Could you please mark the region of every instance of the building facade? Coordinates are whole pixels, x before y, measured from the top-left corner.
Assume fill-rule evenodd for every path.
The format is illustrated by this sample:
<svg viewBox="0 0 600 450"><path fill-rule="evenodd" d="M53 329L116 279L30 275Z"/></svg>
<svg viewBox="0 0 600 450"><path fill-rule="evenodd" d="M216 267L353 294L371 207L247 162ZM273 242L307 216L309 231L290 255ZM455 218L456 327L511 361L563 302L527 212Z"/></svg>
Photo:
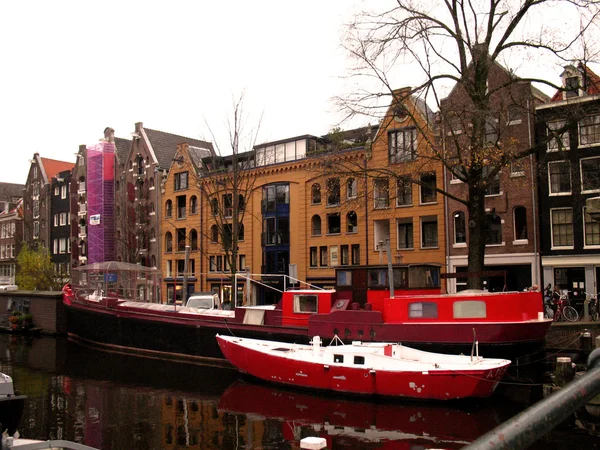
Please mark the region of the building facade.
<svg viewBox="0 0 600 450"><path fill-rule="evenodd" d="M71 198L72 170L66 170L59 173L51 179L50 189L51 193L50 202L51 213L50 234L50 249L51 260L54 265L56 275L66 279L70 277L71 257L71 222L72 218L71 211Z"/></svg>
<svg viewBox="0 0 600 450"><path fill-rule="evenodd" d="M466 205L450 198L446 199L446 209L448 240L447 252L448 257L447 268L448 273L466 274L468 263L468 243L470 233L483 233L486 239L485 258L484 288L491 291L520 290L541 282L538 232L539 228L537 192L537 162L535 156L529 156L516 160L506 166L487 184L485 199L486 217L484 227L471 226ZM498 64L492 64L487 82L490 95L490 107L489 116L485 118L485 145L489 146L489 152L491 159L501 154L511 154L516 155L534 148L535 106L546 101L547 97L528 82L515 82L514 76ZM465 152L469 144L466 136L473 132L472 116L477 114L466 93L460 85L456 85L447 98L442 101L440 136L449 155L459 145ZM469 195L469 186L447 171L444 180L448 194L466 200ZM448 278L448 292L454 292L467 288L467 278L460 277ZM483 167L482 175L486 176L487 167Z"/></svg>
<svg viewBox="0 0 600 450"><path fill-rule="evenodd" d="M538 143L541 232L541 242L543 277L544 284L553 284L566 291L597 292L600 280L600 224L592 219L586 210L586 199L599 196L600 190L600 78L587 67L580 66L567 66L561 76L563 88L557 92L549 103L538 106L536 110L538 121L536 135Z"/></svg>

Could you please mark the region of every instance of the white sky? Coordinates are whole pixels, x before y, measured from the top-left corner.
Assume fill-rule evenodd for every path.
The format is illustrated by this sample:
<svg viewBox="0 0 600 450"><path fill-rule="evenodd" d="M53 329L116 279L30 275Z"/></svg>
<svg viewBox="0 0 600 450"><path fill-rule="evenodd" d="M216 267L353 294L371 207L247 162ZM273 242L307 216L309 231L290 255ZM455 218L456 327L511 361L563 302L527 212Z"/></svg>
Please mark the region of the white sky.
<svg viewBox="0 0 600 450"><path fill-rule="evenodd" d="M143 122L145 127L213 142L225 154L231 153L227 133L234 102L245 91L246 132L256 129L262 114L258 143L306 134L323 135L340 121L331 97L347 93L352 88L342 80L351 64L340 44L344 24L350 21L357 7L375 5L367 0L304 0L300 2L281 0L232 0L218 1L196 0L105 0L96 2L77 0L17 0L0 2L0 143L0 182L25 183L32 155L37 152L44 157L74 162L79 145L96 143L107 126L114 128L118 137L129 138L136 122ZM507 62L521 76L543 75L557 81L562 68L556 63L543 69L539 60L525 58ZM414 85L421 81L408 66L397 67L398 87ZM564 30L566 19L562 12L543 9L544 23ZM366 125L366 121L344 124L343 128ZM532 22L541 22L541 17L533 16Z"/></svg>
<svg viewBox="0 0 600 450"><path fill-rule="evenodd" d="M346 0L262 1L225 1L179 0L169 1L105 0L100 2L76 1L1 1L0 8L0 118L2 138L0 176L2 182L25 183L32 155L37 152L44 157L74 162L79 145L96 143L107 126L113 127L118 137L129 138L136 122L143 122L145 127L190 137L213 141L207 123L216 135L223 154L228 153L226 120L231 116L233 100L245 91L246 131L254 129L263 113L258 141L263 142L305 134L325 134L334 126L338 118L330 98L340 92L346 60L340 45L341 26L347 19L354 2Z"/></svg>

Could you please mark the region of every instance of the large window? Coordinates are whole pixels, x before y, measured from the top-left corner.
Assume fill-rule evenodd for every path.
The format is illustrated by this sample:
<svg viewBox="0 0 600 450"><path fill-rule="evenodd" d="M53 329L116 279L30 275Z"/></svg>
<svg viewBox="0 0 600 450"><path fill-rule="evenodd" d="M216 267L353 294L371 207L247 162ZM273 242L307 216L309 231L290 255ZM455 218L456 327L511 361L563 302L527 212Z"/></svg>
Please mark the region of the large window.
<svg viewBox="0 0 600 450"><path fill-rule="evenodd" d="M165 251L168 252L172 252L173 248L173 243L172 234L171 232L167 232L165 235Z"/></svg>
<svg viewBox="0 0 600 450"><path fill-rule="evenodd" d="M600 246L600 222L593 220L584 207L583 211L584 211L585 226L584 230L585 240L585 246Z"/></svg>
<svg viewBox="0 0 600 450"><path fill-rule="evenodd" d="M339 213L335 213L333 214L327 214L327 234L340 234L341 232L341 217Z"/></svg>
<svg viewBox="0 0 600 450"><path fill-rule="evenodd" d="M172 202L170 199L166 201L165 208L165 217L172 217Z"/></svg>
<svg viewBox="0 0 600 450"><path fill-rule="evenodd" d="M327 181L327 206L335 206L340 204L340 182L339 178L329 178Z"/></svg>
<svg viewBox="0 0 600 450"><path fill-rule="evenodd" d="M486 181L487 186L486 189L486 196L496 195L500 195L500 177L498 172L494 176L490 176L491 169L487 166L485 166L482 171L482 176Z"/></svg>
<svg viewBox="0 0 600 450"><path fill-rule="evenodd" d="M420 190L421 191L420 196L421 194L420 202L423 204L428 203L432 203L436 202L436 173L428 173L426 174L422 174L420 178L421 183Z"/></svg>
<svg viewBox="0 0 600 450"><path fill-rule="evenodd" d="M571 182L570 165L569 161L553 161L548 163L548 173L550 194L558 195L559 194L571 194Z"/></svg>
<svg viewBox="0 0 600 450"><path fill-rule="evenodd" d="M179 173L176 173L174 177L174 189L175 191L187 189L188 187L188 172L183 172Z"/></svg>
<svg viewBox="0 0 600 450"><path fill-rule="evenodd" d="M224 217L232 217L233 215L233 199L232 194L224 194L222 198L223 198L223 209Z"/></svg>
<svg viewBox="0 0 600 450"><path fill-rule="evenodd" d="M421 218L421 248L438 248L438 227L437 216L426 216Z"/></svg>
<svg viewBox="0 0 600 450"><path fill-rule="evenodd" d="M321 217L318 215L314 215L311 220L311 235L314 236L319 236L322 234L322 230Z"/></svg>
<svg viewBox="0 0 600 450"><path fill-rule="evenodd" d="M192 196L190 199L190 214L197 214L198 212L198 205L197 198L196 196Z"/></svg>
<svg viewBox="0 0 600 450"><path fill-rule="evenodd" d="M454 244L462 244L466 243L466 226L465 213L461 211L458 211L453 214L454 220Z"/></svg>
<svg viewBox="0 0 600 450"><path fill-rule="evenodd" d="M569 136L568 131L558 132L556 131L565 127L566 123L564 120L558 120L556 121L551 121L547 123L546 134L547 132L547 151L552 152L562 150L569 150Z"/></svg>
<svg viewBox="0 0 600 450"><path fill-rule="evenodd" d="M594 158L586 158L580 160L581 170L581 174L582 192L594 192L600 190L600 158L596 157Z"/></svg>
<svg viewBox="0 0 600 450"><path fill-rule="evenodd" d="M389 132L389 157L390 163L398 163L414 159L417 155L417 148L416 129L412 128L399 130Z"/></svg>
<svg viewBox="0 0 600 450"><path fill-rule="evenodd" d="M347 230L348 233L356 233L358 230L358 221L356 213L353 211L349 211L346 216Z"/></svg>
<svg viewBox="0 0 600 450"><path fill-rule="evenodd" d="M596 114L585 117L580 121L579 128L579 139L580 145L590 145L600 143L600 114Z"/></svg>
<svg viewBox="0 0 600 450"><path fill-rule="evenodd" d="M397 219L398 241L398 249L410 249L414 248L413 233L413 222L412 218L403 218Z"/></svg>
<svg viewBox="0 0 600 450"><path fill-rule="evenodd" d="M551 210L552 243L553 247L573 247L573 214L571 208L562 208L560 209L555 209Z"/></svg>
<svg viewBox="0 0 600 450"><path fill-rule="evenodd" d="M318 248L316 247L310 247L310 267L317 267L318 265Z"/></svg>
<svg viewBox="0 0 600 450"><path fill-rule="evenodd" d="M374 205L375 209L387 208L389 205L389 183L387 178L378 178L374 180Z"/></svg>
<svg viewBox="0 0 600 450"><path fill-rule="evenodd" d="M485 218L485 229L486 245L498 245L502 244L502 221L500 217L494 213L490 214L487 214Z"/></svg>
<svg viewBox="0 0 600 450"><path fill-rule="evenodd" d="M321 191L320 184L316 183L312 185L311 190L311 203L314 204L320 204L321 202Z"/></svg>
<svg viewBox="0 0 600 450"><path fill-rule="evenodd" d="M347 183L347 198L349 199L356 198L358 195L358 183L356 179L354 178L348 178Z"/></svg>
<svg viewBox="0 0 600 450"><path fill-rule="evenodd" d="M186 217L186 200L187 200L185 195L181 195L183 196L178 196L176 197L177 205L177 219L181 219Z"/></svg>
<svg viewBox="0 0 600 450"><path fill-rule="evenodd" d="M528 240L527 221L526 208L522 206L518 206L514 208L514 240Z"/></svg>
<svg viewBox="0 0 600 450"><path fill-rule="evenodd" d="M328 247L326 246L321 246L319 249L319 256L320 254L319 261L319 265L322 267L327 267L328 265Z"/></svg>
<svg viewBox="0 0 600 450"><path fill-rule="evenodd" d="M396 206L407 206L412 205L412 184L409 177L397 177L397 193Z"/></svg>

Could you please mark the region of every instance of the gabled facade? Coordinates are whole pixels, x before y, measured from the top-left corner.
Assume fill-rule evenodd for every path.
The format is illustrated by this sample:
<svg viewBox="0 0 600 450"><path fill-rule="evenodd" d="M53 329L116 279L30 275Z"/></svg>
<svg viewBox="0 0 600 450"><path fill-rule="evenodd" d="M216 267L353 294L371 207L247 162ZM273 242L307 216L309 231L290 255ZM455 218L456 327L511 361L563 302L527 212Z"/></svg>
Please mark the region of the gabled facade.
<svg viewBox="0 0 600 450"><path fill-rule="evenodd" d="M72 170L66 170L59 173L51 179L50 194L51 219L50 224L50 249L51 260L54 265L56 274L64 278L68 278L70 273L71 261L71 221L72 217L71 212L71 202Z"/></svg>
<svg viewBox="0 0 600 450"><path fill-rule="evenodd" d="M27 179L23 196L24 214L24 240L31 248L43 247L49 249L50 244L51 196L51 179L61 172L73 169L73 163L45 158L40 157L39 153L34 153Z"/></svg>
<svg viewBox="0 0 600 450"><path fill-rule="evenodd" d="M483 233L486 238L484 287L492 291L511 290L521 290L542 282L539 270L538 208L536 178L537 163L534 156L527 156L502 169L488 184L485 199L486 218L484 227L471 226L466 206L450 198L446 200L446 209L448 240L447 252L448 256L447 269L449 273L467 272L469 233ZM490 97L491 115L485 118L485 138L489 146L490 157L494 158L501 152L516 154L534 148L534 116L535 106L547 101L547 97L528 82L515 82L515 76L495 62L490 68L488 80L489 91L494 93ZM472 131L471 115L476 113L466 93L460 85L456 85L447 98L442 101L440 117L440 136L448 156L457 151L466 152L469 144L465 136ZM444 180L447 192L459 198L469 198L468 186L447 171ZM455 292L466 288L467 278L448 278L448 292ZM499 86L507 86L497 91Z"/></svg>
<svg viewBox="0 0 600 450"><path fill-rule="evenodd" d="M177 144L187 143L191 146L200 147L212 146L208 143L203 141L145 128L141 122L135 124L135 130L132 134L132 141L127 158L119 161L115 182L117 202L117 219L118 227L116 237L118 244L117 259L150 267L161 267L161 233L162 207L163 203L161 186L167 176L177 150Z"/></svg>
<svg viewBox="0 0 600 450"><path fill-rule="evenodd" d="M563 88L557 91L551 102L537 107L537 133L540 185L541 247L544 284L551 283L563 290L587 292L597 292L600 281L600 224L592 219L586 210L586 200L600 195L600 78L587 67L581 64L577 66L567 66L561 76Z"/></svg>
<svg viewBox="0 0 600 450"><path fill-rule="evenodd" d="M200 285L202 274L202 268L206 269L207 256L203 252L202 244L201 227L203 216L207 211L201 208L201 193L198 188L199 184L199 179L204 171L203 159L215 157L211 144L204 147L194 147L187 144L179 144L166 177L161 187L161 196L163 204L158 207L163 209L162 220L159 229L163 236L161 253L164 300L169 303L182 301L184 284L187 290L187 298L192 292L200 290ZM155 243L157 239L156 230L149 235L150 242ZM188 259L187 274L185 270L186 251Z"/></svg>
<svg viewBox="0 0 600 450"><path fill-rule="evenodd" d="M10 200L18 200L15 202L9 201L5 201L5 206L0 213L0 284L5 285L11 285L16 284L15 280L17 265L17 258L23 244L23 200L11 196Z"/></svg>

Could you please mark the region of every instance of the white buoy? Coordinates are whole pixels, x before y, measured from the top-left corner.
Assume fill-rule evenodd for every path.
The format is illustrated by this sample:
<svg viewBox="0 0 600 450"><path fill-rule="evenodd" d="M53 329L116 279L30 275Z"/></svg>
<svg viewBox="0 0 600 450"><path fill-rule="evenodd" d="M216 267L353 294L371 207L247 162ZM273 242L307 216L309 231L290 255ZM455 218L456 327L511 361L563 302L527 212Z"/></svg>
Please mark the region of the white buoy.
<svg viewBox="0 0 600 450"><path fill-rule="evenodd" d="M327 443L325 438L315 437L305 437L300 442L300 449L322 449L326 447Z"/></svg>

